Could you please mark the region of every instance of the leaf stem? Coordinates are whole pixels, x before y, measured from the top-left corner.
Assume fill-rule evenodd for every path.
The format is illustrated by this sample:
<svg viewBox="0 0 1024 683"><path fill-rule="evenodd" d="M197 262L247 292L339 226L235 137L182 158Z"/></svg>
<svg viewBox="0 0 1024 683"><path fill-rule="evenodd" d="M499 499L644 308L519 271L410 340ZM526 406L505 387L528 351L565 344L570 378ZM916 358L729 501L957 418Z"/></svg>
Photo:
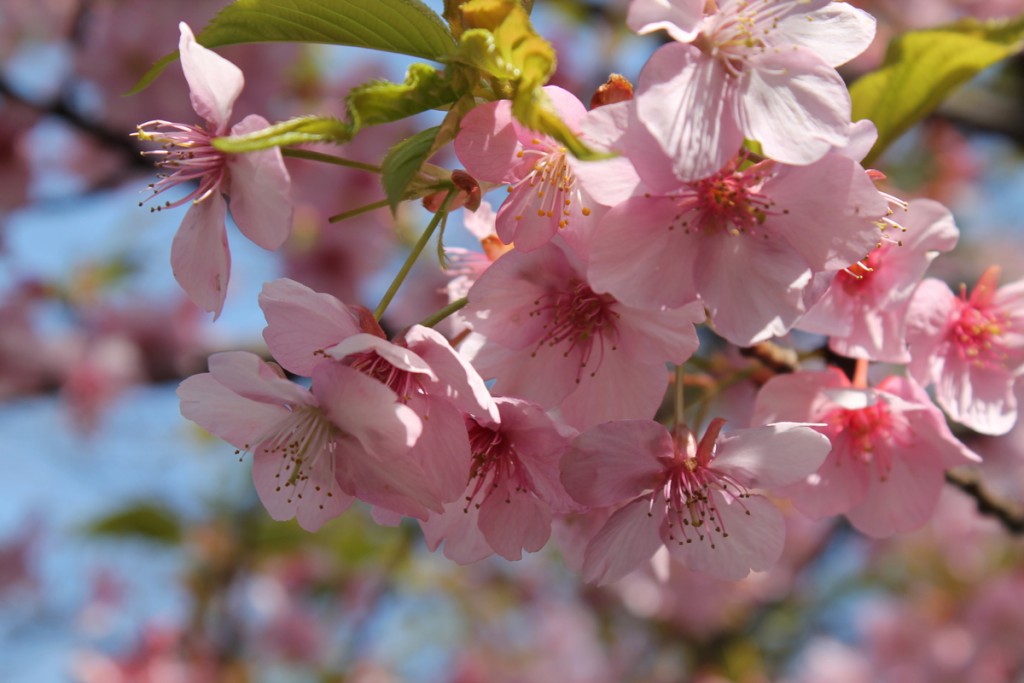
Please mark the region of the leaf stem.
<svg viewBox="0 0 1024 683"><path fill-rule="evenodd" d="M465 307L468 303L468 297L462 297L437 311L421 321L419 324L428 327L433 327L454 313Z"/></svg>
<svg viewBox="0 0 1024 683"><path fill-rule="evenodd" d="M680 433L686 428L685 411L685 375L683 365L677 365L675 369L674 382L674 410L675 430Z"/></svg>
<svg viewBox="0 0 1024 683"><path fill-rule="evenodd" d="M369 172L374 173L380 173L380 167L374 165L314 151L294 148L282 148L281 151L283 156L327 163Z"/></svg>
<svg viewBox="0 0 1024 683"><path fill-rule="evenodd" d="M328 220L329 223L337 223L358 215L388 206L389 204L388 199L384 199L329 217Z"/></svg>
<svg viewBox="0 0 1024 683"><path fill-rule="evenodd" d="M434 215L421 236L412 249L408 257L375 310L374 315L375 319L379 321L407 276L416 261L429 241L438 225L447 214L447 206L456 193L454 188L446 194L439 209Z"/></svg>

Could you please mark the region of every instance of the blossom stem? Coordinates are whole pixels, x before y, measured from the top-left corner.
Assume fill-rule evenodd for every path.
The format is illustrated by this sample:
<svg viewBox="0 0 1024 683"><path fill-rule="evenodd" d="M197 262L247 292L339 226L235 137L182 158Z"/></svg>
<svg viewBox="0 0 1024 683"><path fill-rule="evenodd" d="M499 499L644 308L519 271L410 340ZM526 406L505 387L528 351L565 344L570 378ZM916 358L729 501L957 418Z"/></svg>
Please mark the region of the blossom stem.
<svg viewBox="0 0 1024 683"><path fill-rule="evenodd" d="M437 311L421 321L420 325L427 327L433 327L454 313L465 307L468 303L468 297L462 297Z"/></svg>
<svg viewBox="0 0 1024 683"><path fill-rule="evenodd" d="M867 377L869 361L866 359L857 359L854 372L852 383L854 387L862 389L868 387Z"/></svg>
<svg viewBox="0 0 1024 683"><path fill-rule="evenodd" d="M387 199L383 199L378 201L329 217L328 222L333 223L337 223L358 215L387 206L389 203Z"/></svg>
<svg viewBox="0 0 1024 683"><path fill-rule="evenodd" d="M322 162L374 173L380 173L380 167L370 164L309 150L289 148L282 148L281 152L283 156Z"/></svg>
<svg viewBox="0 0 1024 683"><path fill-rule="evenodd" d="M452 188L446 195L440 207L431 219L420 238L414 246L408 257L375 310L373 315L378 322L381 318L416 261L431 238L438 225L447 214L447 206L458 190Z"/></svg>
<svg viewBox="0 0 1024 683"><path fill-rule="evenodd" d="M674 384L674 409L675 431L680 432L686 427L685 414L685 377L683 365L677 365L675 369Z"/></svg>

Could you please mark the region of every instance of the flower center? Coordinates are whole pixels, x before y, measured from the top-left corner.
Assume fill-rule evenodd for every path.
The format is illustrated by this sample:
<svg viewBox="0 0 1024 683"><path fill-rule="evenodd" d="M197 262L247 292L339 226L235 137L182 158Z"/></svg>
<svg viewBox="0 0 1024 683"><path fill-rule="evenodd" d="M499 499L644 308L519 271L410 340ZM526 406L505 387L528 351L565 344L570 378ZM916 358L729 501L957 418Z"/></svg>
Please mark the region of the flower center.
<svg viewBox="0 0 1024 683"><path fill-rule="evenodd" d="M777 27L779 20L789 14L799 2L780 2L776 0L737 0L733 2L727 0L722 3L719 11L710 17L712 23L705 35L693 43L711 57L719 60L731 76L738 77L746 67L746 61L771 47L770 35Z"/></svg>
<svg viewBox="0 0 1024 683"><path fill-rule="evenodd" d="M296 498L302 500L305 495L322 495L323 486L310 480L310 473L321 457L328 457L330 477L334 476L334 457L340 432L324 415L319 408L313 406L287 407L291 409L291 413L256 440L257 448L281 459L278 471L275 475L276 491L287 491L289 504ZM246 443L242 450L249 451L251 447ZM328 490L325 496L333 497L332 491ZM314 488L313 492L308 491L309 486Z"/></svg>
<svg viewBox="0 0 1024 683"><path fill-rule="evenodd" d="M472 422L468 430L472 457L469 480L472 485L469 494L465 497L466 505L463 512L468 512L470 504L478 508L494 491L504 488L506 495L506 504L511 502L511 492L532 492L533 485L526 471L521 465L516 450L504 433Z"/></svg>
<svg viewBox="0 0 1024 683"><path fill-rule="evenodd" d="M959 316L950 333L960 356L978 367L1000 367L1005 357L1003 337L1009 323L994 310L977 307L969 301L961 300Z"/></svg>
<svg viewBox="0 0 1024 683"><path fill-rule="evenodd" d="M759 164L744 171L735 170L741 160L736 160L717 174L708 178L687 184L675 197L680 211L668 226L668 230L674 230L679 225L687 235L696 230L709 234L724 231L731 235L760 235L767 239L770 235L763 230L763 224L767 217L773 213L774 202L759 191L761 186L772 166L770 162L764 165Z"/></svg>
<svg viewBox="0 0 1024 683"><path fill-rule="evenodd" d="M619 316L611 307L617 301L608 294L595 294L585 282L572 278L567 290L551 292L540 297L534 301L535 308L528 313L532 317L544 317L545 321L542 326L543 333L537 344L537 350L546 345L552 347L565 344L563 356L568 358L572 355L578 355L580 361L575 382L579 383L586 368L593 363L590 373L593 377L601 363L606 349L615 352L617 335L616 322ZM536 349L532 355L536 357Z"/></svg>
<svg viewBox="0 0 1024 683"><path fill-rule="evenodd" d="M865 466L874 465L880 479L887 480L892 467L892 456L895 448L911 446L906 436L909 432L904 419L892 413L884 401L880 400L874 404L860 409L837 409L826 416L825 421L830 427L828 435L833 443L833 450L837 453L836 465L841 466L845 455L847 460Z"/></svg>
<svg viewBox="0 0 1024 683"><path fill-rule="evenodd" d="M708 429L698 445L694 445L692 436L687 434L683 444L680 437L673 437L675 451L666 469L665 479L660 488L656 488L652 497L652 506L657 504L658 495L663 496L670 539L682 545L707 539L712 549L716 547L715 533L726 539L729 535L712 491L717 490L740 502L751 495L747 488L731 477L711 468L718 436L725 420L716 419ZM746 515L751 513L744 508Z"/></svg>
<svg viewBox="0 0 1024 683"><path fill-rule="evenodd" d="M159 181L148 186L153 192L150 199L173 187L185 183L198 182L198 187L184 197L173 202L166 201L161 205L152 207L151 212L180 206L190 201L196 203L206 199L219 187L227 172L227 155L213 147L211 134L201 127L156 120L139 125L135 136L143 141L160 143L161 149L142 152L143 156L154 157L158 166L170 172L158 174ZM141 207L148 199L140 203Z"/></svg>
<svg viewBox="0 0 1024 683"><path fill-rule="evenodd" d="M413 395L424 393L419 374L400 369L373 351L366 351L354 354L346 359L349 366L380 382L395 392L400 402L407 403Z"/></svg>
<svg viewBox="0 0 1024 683"><path fill-rule="evenodd" d="M836 278L838 283L848 295L854 296L863 291L870 281L869 276L876 272L882 266L881 253L881 247L873 250L868 256L854 264L838 272Z"/></svg>
<svg viewBox="0 0 1024 683"><path fill-rule="evenodd" d="M556 220L559 228L568 227L574 203L578 205L580 213L584 216L590 216L591 210L582 204L582 195L576 187L576 179L566 159L566 148L556 144L548 143L535 137L531 142L539 148L520 150L516 156L521 159L530 156L536 157L532 169L521 179L508 187L509 194L515 191L533 193L534 199L526 204L530 209L535 211L538 217ZM523 220L523 214L514 216L517 222Z"/></svg>

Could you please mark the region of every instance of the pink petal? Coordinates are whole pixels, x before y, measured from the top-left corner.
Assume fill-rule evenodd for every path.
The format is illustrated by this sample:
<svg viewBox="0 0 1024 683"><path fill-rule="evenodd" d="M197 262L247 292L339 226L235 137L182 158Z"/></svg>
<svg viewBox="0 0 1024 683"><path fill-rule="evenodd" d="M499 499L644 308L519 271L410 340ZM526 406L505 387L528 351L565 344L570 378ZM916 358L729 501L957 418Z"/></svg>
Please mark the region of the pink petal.
<svg viewBox="0 0 1024 683"><path fill-rule="evenodd" d="M415 325L403 335L404 343L424 360L436 374L445 388L445 396L460 410L481 420L488 419L493 423L498 423L500 419L498 409L482 378L474 367L459 353L453 349L445 337L434 330L420 325Z"/></svg>
<svg viewBox="0 0 1024 683"><path fill-rule="evenodd" d="M653 416L661 402L668 384L668 373L663 362L639 362L620 350L605 350L599 366L582 374L570 393L558 405L560 413L565 422L575 428L582 430L603 422L625 419L647 419Z"/></svg>
<svg viewBox="0 0 1024 683"><path fill-rule="evenodd" d="M834 69L809 49L793 47L784 50L763 52L746 72L739 101L739 119L741 128L747 136L760 142L766 156L784 163L796 165L809 164L821 158L834 146L844 146L849 139L850 117L850 95L842 79Z"/></svg>
<svg viewBox="0 0 1024 683"><path fill-rule="evenodd" d="M501 414L501 424L500 431L515 443L519 463L528 475L533 494L558 514L579 506L568 496L560 480L562 458L569 447L571 438L576 436L575 431L557 423L538 405L521 400L503 397L496 400Z"/></svg>
<svg viewBox="0 0 1024 683"><path fill-rule="evenodd" d="M289 405L295 407L316 403L308 391L285 378L279 368L273 367L254 354L246 352L237 351L216 353L209 357L208 362L211 375L220 383L235 393L251 400L278 405Z"/></svg>
<svg viewBox="0 0 1024 683"><path fill-rule="evenodd" d="M422 421L423 431L408 453L406 457L418 464L424 474L423 486L435 493L437 498L444 503L457 501L464 493L471 464L471 455L465 420L461 412L442 397L426 395L416 395L409 398L406 404Z"/></svg>
<svg viewBox="0 0 1024 683"><path fill-rule="evenodd" d="M610 506L640 495L658 485L665 469L657 458L672 455L674 451L671 436L663 426L650 420L621 420L597 425L585 431L578 436L562 460L561 480L567 492L578 502L591 507Z"/></svg>
<svg viewBox="0 0 1024 683"><path fill-rule="evenodd" d="M870 464L855 462L849 453L851 448L839 437L833 444L833 450L816 473L809 475L804 481L788 487L782 494L790 497L795 507L804 514L812 518L817 519L845 513L863 503L868 493L872 477L876 476Z"/></svg>
<svg viewBox="0 0 1024 683"><path fill-rule="evenodd" d="M548 243L558 230L559 214L548 217L544 210L545 198L538 196L534 188L528 183L523 183L512 190L498 211L496 221L496 231L501 240L507 244L514 244L519 251L528 252L537 249ZM555 200L556 207L561 203Z"/></svg>
<svg viewBox="0 0 1024 683"><path fill-rule="evenodd" d="M744 136L737 124L735 81L717 61L706 57L692 45L674 43L662 47L654 53L642 71L636 100L638 117L667 155L674 160L674 170L678 179L686 181L704 178L718 171L740 148Z"/></svg>
<svg viewBox="0 0 1024 683"><path fill-rule="evenodd" d="M371 334L359 333L341 341L325 351L327 356L342 361L350 355L367 352L373 352L398 369L403 371L425 375L431 379L436 379L436 375L431 368L420 356L408 349Z"/></svg>
<svg viewBox="0 0 1024 683"><path fill-rule="evenodd" d="M927 392L917 383L908 377L890 376L877 386L880 391L888 392L890 403L893 403L892 395L905 400L913 407L914 403L924 409L915 410L909 409L905 411L909 424L922 451L937 455L944 468L951 468L966 464L981 462L981 457L969 449L953 435L945 418L931 402Z"/></svg>
<svg viewBox="0 0 1024 683"><path fill-rule="evenodd" d="M321 363L314 369L312 390L327 417L344 433L358 440L366 450L383 458L404 457L422 433L422 422L411 409L398 403L396 394L381 383L349 367L336 363Z"/></svg>
<svg viewBox="0 0 1024 683"><path fill-rule="evenodd" d="M467 564L478 561L493 554L493 550L488 544L479 528L478 521L479 511L473 504L466 508L465 502L460 500L446 505L443 513L432 515L420 523L428 548L433 551L444 541L444 556L460 564Z"/></svg>
<svg viewBox="0 0 1024 683"><path fill-rule="evenodd" d="M239 396L219 382L210 373L202 373L188 378L181 383L177 390L182 416L229 443L242 450L248 450L259 444L259 438L267 429L287 415L288 411L283 406L264 403Z"/></svg>
<svg viewBox="0 0 1024 683"><path fill-rule="evenodd" d="M692 274L692 262L697 256L697 237L678 229L668 229L680 212L674 200L660 197L635 197L612 209L601 220L591 245L588 275L595 290L609 292L626 304L639 307L678 307L694 300L696 294Z"/></svg>
<svg viewBox="0 0 1024 683"><path fill-rule="evenodd" d="M996 436L1005 434L1011 430L1017 421L1017 402L1014 392L1015 378L1008 369L1001 367L977 367L971 359L960 358L955 352L948 355L943 371L936 383L936 400L953 420L983 434Z"/></svg>
<svg viewBox="0 0 1024 683"><path fill-rule="evenodd" d="M658 529L661 520L658 516L652 517L649 510L649 500L637 499L615 512L587 546L584 560L583 575L586 581L601 585L613 582L625 576L648 560L662 544Z"/></svg>
<svg viewBox="0 0 1024 683"><path fill-rule="evenodd" d="M634 360L642 362L658 357L674 364L682 364L698 349L699 341L694 326L706 321L704 306L699 302L693 301L681 306L659 311L633 309L622 306L615 307L621 331L619 344Z"/></svg>
<svg viewBox="0 0 1024 683"><path fill-rule="evenodd" d="M172 243L171 260L174 277L193 302L206 311L214 313L214 321L220 314L225 300L230 270L230 256L225 228L226 204L219 191L215 189L210 196L190 207Z"/></svg>
<svg viewBox="0 0 1024 683"><path fill-rule="evenodd" d="M467 171L477 179L495 183L513 182L519 178L513 171L517 161L516 154L520 147L512 122L511 103L507 100L482 104L474 108L462 119L459 132L454 141L455 152Z"/></svg>
<svg viewBox="0 0 1024 683"><path fill-rule="evenodd" d="M762 387L757 397L751 424L756 425L783 422L815 422L827 411L831 409L831 403L822 393L829 388L849 387L850 383L838 368L832 368L824 371L801 371L796 373L774 376Z"/></svg>
<svg viewBox="0 0 1024 683"><path fill-rule="evenodd" d="M353 495L388 512L425 520L432 512L442 512L443 506L429 486L425 485L425 476L418 464L407 458L393 454L387 458L381 458L372 452L368 452L356 439L346 438L339 449L336 471L340 485Z"/></svg>
<svg viewBox="0 0 1024 683"><path fill-rule="evenodd" d="M719 441L712 468L728 474L747 487L767 489L796 482L817 470L821 466L831 449L830 441L822 434L807 426L796 423L777 423L763 427L733 431Z"/></svg>
<svg viewBox="0 0 1024 683"><path fill-rule="evenodd" d="M703 0L631 0L627 17L627 24L632 30L641 35L664 29L673 40L685 43L694 39L697 35L700 23L703 18Z"/></svg>
<svg viewBox="0 0 1024 683"><path fill-rule="evenodd" d="M863 503L846 513L850 521L860 531L873 537L885 537L915 530L924 524L933 513L944 483L943 467L934 456L920 451L910 454L904 454L894 459L888 477L883 480L873 476Z"/></svg>
<svg viewBox="0 0 1024 683"><path fill-rule="evenodd" d="M549 100L555 111L565 124L573 131L578 131L581 121L588 113L586 108L580 100L572 93L558 86L548 85L541 89ZM537 138L536 132L529 132L524 142L528 143L532 138Z"/></svg>
<svg viewBox="0 0 1024 683"><path fill-rule="evenodd" d="M219 55L197 43L191 29L182 21L179 25L180 34L179 49L182 68L190 89L190 96L193 109L206 120L214 125L215 134L223 134L227 129L233 105L237 99L244 85L243 74L239 68Z"/></svg>
<svg viewBox="0 0 1024 683"><path fill-rule="evenodd" d="M694 539L689 543L670 542L665 544L671 554L686 565L689 569L706 573L717 578L734 581L746 577L751 571L765 571L777 562L783 550L785 534L785 525L781 514L772 503L762 496L756 495L741 500L726 497L717 491L713 491L711 497L722 519L722 528L727 535L723 535L712 529L706 529L704 533L710 535L702 539Z"/></svg>
<svg viewBox="0 0 1024 683"><path fill-rule="evenodd" d="M773 32L773 42L781 44L791 42L811 49L833 67L846 63L866 50L874 38L877 23L870 14L845 2L831 2L825 7L810 13L793 13L780 21Z"/></svg>
<svg viewBox="0 0 1024 683"><path fill-rule="evenodd" d="M302 376L310 376L315 365L325 359L324 351L345 339L360 333L357 318L345 305L329 294L316 292L302 284L286 278L282 278L265 284L259 296L259 304L269 324L263 331L263 337L274 358L289 371Z"/></svg>
<svg viewBox="0 0 1024 683"><path fill-rule="evenodd" d="M297 517L300 526L307 531L316 531L326 522L342 514L353 502L353 498L343 491L334 476L333 457L324 452L303 469L304 479L288 483L294 467L294 462L282 458L280 452L268 452L260 447L254 454L252 475L254 484L261 501L273 519L281 521Z"/></svg>
<svg viewBox="0 0 1024 683"><path fill-rule="evenodd" d="M291 232L292 219L291 181L279 148L268 150L230 155L227 160L230 176L230 187L228 191L231 214L242 233L257 245L269 250L275 250L283 244ZM250 115L232 128L231 135L241 135L268 127L270 122L260 116Z"/></svg>
<svg viewBox="0 0 1024 683"><path fill-rule="evenodd" d="M765 191L776 202L771 215L766 221L766 229L783 236L813 270L838 270L857 262L875 247L879 240L879 231L873 221L887 215L888 205L858 162L839 154L830 154L808 166L780 167L773 178L765 183Z"/></svg>
<svg viewBox="0 0 1024 683"><path fill-rule="evenodd" d="M479 523L480 529L488 543L496 553L509 560L516 561L521 560L523 551L536 552L543 548L551 534L551 524L552 516L549 508L533 496L523 492L509 491L504 495L499 491L494 491L483 503L479 512Z"/></svg>
<svg viewBox="0 0 1024 683"><path fill-rule="evenodd" d="M700 295L710 311L716 332L734 344L745 346L785 333L803 311L803 290L810 280L810 272L801 257L780 240L766 240L749 236L717 233L706 237L701 241L702 254L696 265L694 277Z"/></svg>
<svg viewBox="0 0 1024 683"><path fill-rule="evenodd" d="M939 280L929 278L921 282L912 296L907 318L907 341L912 358L907 371L921 386L929 386L933 377L933 370L940 369L942 361L937 358L939 347L944 344L947 330L952 323L952 318L957 309L957 298L945 283Z"/></svg>

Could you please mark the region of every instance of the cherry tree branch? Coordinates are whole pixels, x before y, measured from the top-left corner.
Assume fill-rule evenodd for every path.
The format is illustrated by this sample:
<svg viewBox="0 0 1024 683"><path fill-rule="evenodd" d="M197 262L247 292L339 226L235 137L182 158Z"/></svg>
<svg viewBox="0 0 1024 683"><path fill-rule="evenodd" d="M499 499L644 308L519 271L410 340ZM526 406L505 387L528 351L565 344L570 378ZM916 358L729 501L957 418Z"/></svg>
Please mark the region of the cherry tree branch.
<svg viewBox="0 0 1024 683"><path fill-rule="evenodd" d="M946 481L975 500L979 513L996 519L1011 533L1024 536L1024 508L1010 501L1005 500L994 494L986 487L978 474L973 471L961 469L947 471L945 475Z"/></svg>

